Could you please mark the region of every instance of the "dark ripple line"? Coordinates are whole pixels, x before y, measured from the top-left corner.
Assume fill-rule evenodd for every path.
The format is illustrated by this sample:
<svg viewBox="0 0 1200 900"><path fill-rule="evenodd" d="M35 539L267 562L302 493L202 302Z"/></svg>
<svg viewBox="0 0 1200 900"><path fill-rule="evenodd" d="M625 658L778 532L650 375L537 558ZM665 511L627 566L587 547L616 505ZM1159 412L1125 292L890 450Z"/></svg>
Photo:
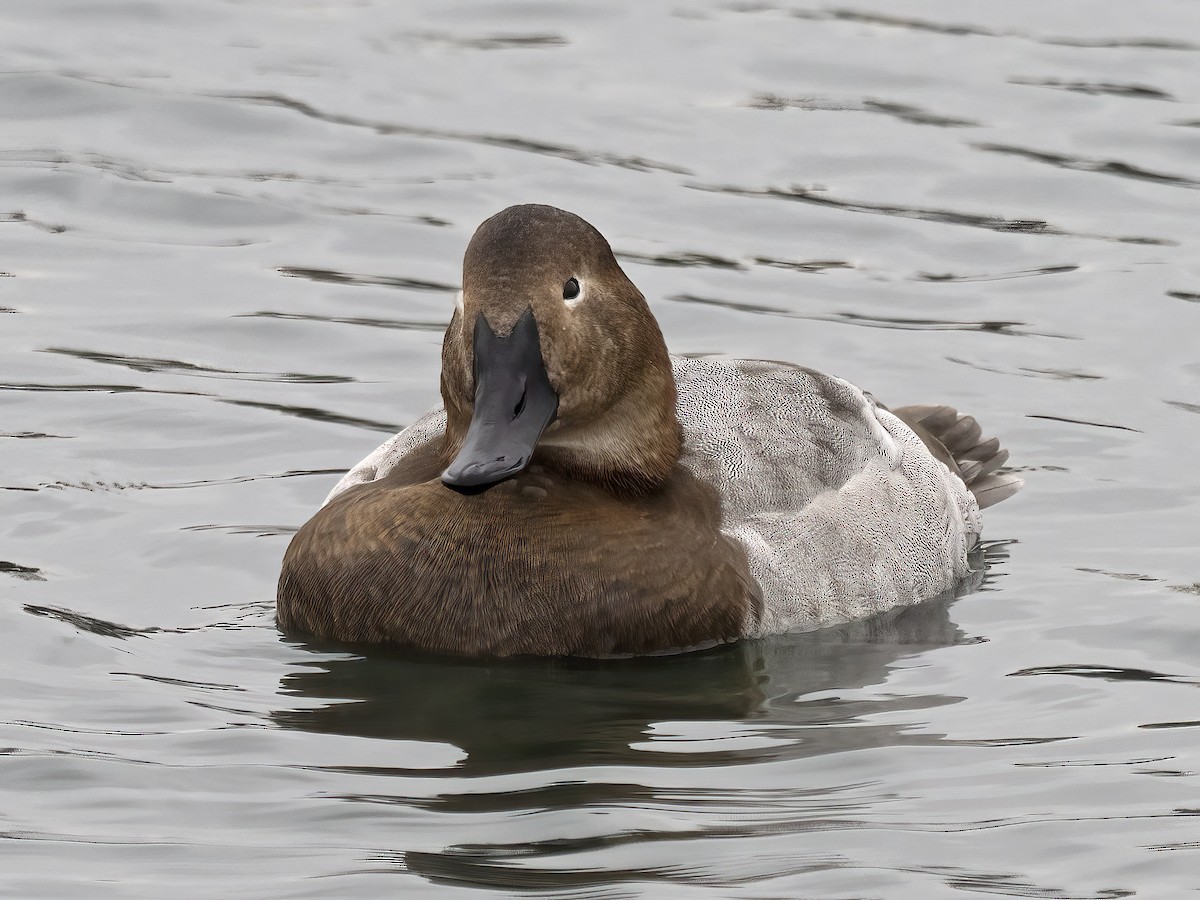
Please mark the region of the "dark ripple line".
<svg viewBox="0 0 1200 900"><path fill-rule="evenodd" d="M280 94L245 94L229 93L208 95L217 98L289 109L310 118L332 124L369 129L381 135L397 134L416 137L468 143L530 153L593 166L606 165L641 172L662 172L680 175L692 175L690 171L680 167L635 156L626 156L609 153L591 153L569 146L536 141L515 136L464 132L380 122L341 114L323 112L309 104Z"/></svg>
<svg viewBox="0 0 1200 900"><path fill-rule="evenodd" d="M392 329L443 332L449 323L363 317L328 316L317 314L289 313L263 310L250 313L237 314L233 317L251 317L297 321L309 321Z"/></svg>
<svg viewBox="0 0 1200 900"><path fill-rule="evenodd" d="M56 148L31 148L27 149L11 149L0 151L0 160L6 163L40 164L53 169L68 165L90 168L130 181L164 184L171 182L170 174L190 174L182 170L160 170L155 174L147 166L117 159L92 152L75 157Z"/></svg>
<svg viewBox="0 0 1200 900"><path fill-rule="evenodd" d="M151 483L145 482L127 483L98 481L94 482L72 482L60 481L43 483L36 488L19 488L23 490L53 489L58 490L72 489L107 492L133 490L173 490L215 486L223 486L267 480L296 477L339 475L345 474L345 469L341 468L331 469L291 470L280 473L245 475L171 483Z"/></svg>
<svg viewBox="0 0 1200 900"><path fill-rule="evenodd" d="M47 581L41 569L36 567L26 566L7 561L0 561L0 574L6 574L11 575L25 581Z"/></svg>
<svg viewBox="0 0 1200 900"><path fill-rule="evenodd" d="M1064 46L1085 49L1113 49L1124 48L1181 51L1196 51L1200 46L1189 42L1162 38L1105 38L1043 37L1015 30L996 30L968 24L951 24L849 9L828 9L824 10L789 10L790 15L800 19L818 21L846 21L958 37L981 37L1017 39L1055 46ZM769 3L748 3L730 8L740 11L752 12L777 8Z"/></svg>
<svg viewBox="0 0 1200 900"><path fill-rule="evenodd" d="M1053 79L1039 79L1020 77L1009 78L1009 83L1018 85L1035 86L1091 95L1113 96L1134 99L1147 99L1170 102L1176 99L1166 92L1147 85L1104 82L1072 82Z"/></svg>
<svg viewBox="0 0 1200 900"><path fill-rule="evenodd" d="M903 871L940 876L951 889L997 895L1009 898L1028 898L1032 900L1045 900L1070 896L1072 900L1121 900L1135 895L1135 891L1117 888L1102 889L1094 893L1080 893L1042 882L1036 882L1026 876L1008 873L973 872L949 866L912 866L899 868Z"/></svg>
<svg viewBox="0 0 1200 900"><path fill-rule="evenodd" d="M0 721L0 725L71 734L124 737L169 736L179 733L173 730L155 731L128 731L70 726L60 723L41 722L30 720L12 720ZM62 749L39 748L37 751L23 750L19 752L58 755L102 756L106 758L120 758L104 752L96 750L86 750L82 748ZM147 764L158 764L147 761Z"/></svg>
<svg viewBox="0 0 1200 900"><path fill-rule="evenodd" d="M196 391L154 389L136 385L104 384L48 384L26 383L0 383L0 391L6 390L40 392L67 392L141 393L168 396L186 396L199 397L230 405L268 410L321 422L354 426L370 430L394 433L400 429L393 424L339 414L318 408L233 399Z"/></svg>
<svg viewBox="0 0 1200 900"><path fill-rule="evenodd" d="M23 432L18 432L0 433L0 437L16 439L72 439L76 436L49 434L49 433L21 431Z"/></svg>
<svg viewBox="0 0 1200 900"><path fill-rule="evenodd" d="M996 374L1024 377L1048 377L1057 380L1104 380L1105 376L1074 370L1046 368L1021 367L1011 370L998 367L987 366L976 361L950 356L946 356L946 360L953 363L970 367L980 371Z"/></svg>
<svg viewBox="0 0 1200 900"><path fill-rule="evenodd" d="M110 675L118 675L131 677L175 687L198 688L205 690L236 692L246 692L247 689L239 685L201 682L176 678L172 677L125 671L112 671Z"/></svg>
<svg viewBox="0 0 1200 900"><path fill-rule="evenodd" d="M1026 418L1040 419L1087 426L1119 430L1137 433L1144 433L1140 430L1129 426L1076 419L1067 417L1044 414L1028 414Z"/></svg>
<svg viewBox="0 0 1200 900"><path fill-rule="evenodd" d="M1141 668L1078 664L1064 664L1024 668L1008 674L1012 677L1022 677L1046 675L1061 675L1085 678L1092 678L1115 682L1128 681L1193 685L1200 685L1200 681L1188 677L1165 674Z"/></svg>
<svg viewBox="0 0 1200 900"><path fill-rule="evenodd" d="M422 291L453 293L458 291L459 287L443 283L397 276L383 276L347 273L335 270L303 267L290 267L286 266L275 269L281 274L288 277L298 277L318 282L357 285L374 285Z"/></svg>
<svg viewBox="0 0 1200 900"><path fill-rule="evenodd" d="M634 882L654 881L729 887L759 880L763 876L756 874L738 876L728 872L707 873L701 867L664 864L629 868L594 869L546 868L520 865L519 860L528 853L514 853L512 860L493 861L487 853L454 850L440 852L422 851L393 852L373 857L379 862L392 864L412 873L418 873L432 881L467 887L505 888L526 891L570 891L572 896L611 896L603 887ZM795 854L786 861L772 859L771 877L785 877L843 867L845 863L837 856ZM691 837L709 838L709 834L672 833L663 837L676 840ZM637 837L648 838L652 833L641 833Z"/></svg>
<svg viewBox="0 0 1200 900"><path fill-rule="evenodd" d="M1064 169L1107 175L1165 185L1193 189L1200 187L1200 181L1183 176L1167 174L1145 169L1117 160L1099 160L1035 150L1012 145L990 144L973 144L974 148L983 151L1016 156L1033 161L1047 164Z"/></svg>
<svg viewBox="0 0 1200 900"><path fill-rule="evenodd" d="M1171 812L1126 816L1071 816L1035 815L945 824L795 817L767 831L735 825L702 825L694 829L671 831L631 830L584 838L547 840L521 844L461 845L438 852L424 851L390 852L378 860L393 861L434 880L465 885L533 889L580 887L648 879L682 882L722 884L754 882L763 876L752 873L737 875L705 871L704 866L656 865L583 871L573 868L522 865L529 859L544 859L630 844L742 838L768 834L796 834L837 829L864 829L949 834L1059 822L1093 822L1172 818L1195 815L1194 810L1176 809ZM972 872L947 866L909 866L904 871L940 875L956 886L990 892L1002 888L1007 896L1045 897L1048 892L1017 874ZM822 854L799 855L781 872L778 860L771 859L771 877L846 866L841 857ZM1096 899L1130 897L1132 892L1112 888L1088 896Z"/></svg>
<svg viewBox="0 0 1200 900"><path fill-rule="evenodd" d="M860 112L885 115L911 124L941 127L980 127L980 122L932 113L919 107L888 101L865 98L859 101L834 100L817 97L789 98L769 93L757 94L748 104L749 108L776 111L795 109L810 111L831 111Z"/></svg>
<svg viewBox="0 0 1200 900"><path fill-rule="evenodd" d="M116 638L123 640L134 637L142 637L152 634L168 631L180 633L179 630L155 627L137 628L101 619L61 607L24 604L24 611L36 616L51 618L68 624L80 630L100 636Z"/></svg>
<svg viewBox="0 0 1200 900"><path fill-rule="evenodd" d="M349 376L317 375L292 373L249 372L208 366L164 358L141 357L61 347L43 348L40 352L62 355L96 363L119 366L140 372L159 374L174 374L256 382L318 384L355 382L355 378Z"/></svg>
<svg viewBox="0 0 1200 900"><path fill-rule="evenodd" d="M68 154L56 149L33 148L25 150L0 150L0 161L7 162L40 164L53 169L70 166L94 169L126 180L162 184L168 184L179 178L221 179L242 182L282 182L363 188L368 185L364 181L327 175L303 174L293 171L176 168L151 165L142 160L120 159L95 153ZM313 209L345 215L376 215L438 227L446 227L452 223L431 215L390 213L361 207L349 207L323 204L310 200L308 205ZM425 177L403 178L399 177L385 178L376 176L371 178L371 184L424 184L429 180ZM228 187L223 189L235 196L256 201L262 197L242 192L234 192ZM249 242L243 240L218 243L204 246L243 246ZM468 176L444 176L445 181Z"/></svg>
<svg viewBox="0 0 1200 900"><path fill-rule="evenodd" d="M400 430L400 426L391 423L345 415L314 407L310 407L269 403L261 401L239 400L223 398L215 398L224 403L236 406L268 410L309 420L356 427L393 434Z"/></svg>
<svg viewBox="0 0 1200 900"><path fill-rule="evenodd" d="M592 166L605 165L641 172L661 172L680 175L694 175L691 171L682 167L641 157L607 153L589 153L573 147L521 138L516 136L454 131L371 121L363 118L324 112L307 103L279 94L213 93L200 95L214 99L229 100L288 109L308 117L331 124L369 129L383 135L394 134L476 144L552 157ZM76 72L62 71L54 74L65 78L127 90L145 90L144 86L82 75ZM68 226L49 226L49 230L66 231ZM14 73L44 75L42 71ZM4 214L0 214L0 221L5 221Z"/></svg>
<svg viewBox="0 0 1200 900"><path fill-rule="evenodd" d="M1162 579L1140 573L1132 572L1115 572L1097 568L1087 567L1076 567L1076 571L1092 574L1099 574L1119 580L1128 581L1151 582L1161 582Z"/></svg>
<svg viewBox="0 0 1200 900"><path fill-rule="evenodd" d="M1164 400L1163 402L1170 406L1179 410L1196 414L1200 414L1200 404L1191 403L1183 401L1173 400Z"/></svg>
<svg viewBox="0 0 1200 900"><path fill-rule="evenodd" d="M1021 330L1017 330L1028 323L1013 321L988 321L968 322L928 319L870 316L848 312L827 315L807 314L781 308L685 294L679 294L666 297L670 301L716 306L740 312L867 327L915 331L977 331L1017 336L1030 336L1075 339L1067 335Z"/></svg>
<svg viewBox="0 0 1200 900"><path fill-rule="evenodd" d="M1024 220L938 209L931 209L841 200L811 189L801 187L756 189L725 185L688 184L689 188L747 198L765 198L801 202L846 211L891 216L947 224L979 228L1006 233L1068 236L1142 245L1176 246L1177 242L1160 238L1113 236L1064 231L1043 220Z"/></svg>
<svg viewBox="0 0 1200 900"><path fill-rule="evenodd" d="M0 391L67 393L82 392L119 393L143 393L170 396L189 396L216 399L214 395L198 391L154 389L137 385L102 383L25 383L9 382L0 384Z"/></svg>
<svg viewBox="0 0 1200 900"><path fill-rule="evenodd" d="M754 263L763 266L787 269L807 273L818 273L833 269L853 269L857 267L853 264L843 260L826 260L792 261L769 257L755 256Z"/></svg>
<svg viewBox="0 0 1200 900"><path fill-rule="evenodd" d="M29 218L24 211L15 211L8 213L0 213L0 223L16 223L25 224L46 232L54 234L63 233L69 230L68 226L44 222Z"/></svg>
<svg viewBox="0 0 1200 900"><path fill-rule="evenodd" d="M1194 302L1200 302L1200 292L1168 291L1167 296L1178 299Z"/></svg>
<svg viewBox="0 0 1200 900"><path fill-rule="evenodd" d="M150 626L139 628L102 619L60 606L45 606L34 604L23 604L23 610L32 615L54 619L86 632L100 636L124 640L135 637L146 637L157 634L175 634L180 635L210 630L239 630L259 626L242 624L237 622L215 622L197 626L171 627Z"/></svg>
<svg viewBox="0 0 1200 900"><path fill-rule="evenodd" d="M293 534L299 530L299 526L269 525L256 526L252 525L233 525L208 524L204 525L183 526L180 530L190 532L206 532L210 531L221 532L238 535L252 535L258 537L267 537ZM334 470L329 474L337 474L342 470Z"/></svg>
<svg viewBox="0 0 1200 900"><path fill-rule="evenodd" d="M407 32L404 37L422 42L468 49L488 50L553 48L567 46L570 42L564 37L555 33L495 35L473 38L466 38L443 32Z"/></svg>
<svg viewBox="0 0 1200 900"><path fill-rule="evenodd" d="M739 271L743 271L747 268L736 260L706 254L685 252L656 255L645 255L627 251L615 252L618 259L640 264L667 267L702 268L713 268Z"/></svg>
<svg viewBox="0 0 1200 900"><path fill-rule="evenodd" d="M1023 768L1079 768L1143 766L1155 763L1171 762L1177 758L1173 755L1114 760L1097 760L1093 759L1073 760L1069 759L1041 761L1013 762L1013 766Z"/></svg>
<svg viewBox="0 0 1200 900"><path fill-rule="evenodd" d="M988 274L968 275L956 275L952 273L939 273L919 272L914 276L914 280L937 283L954 283L995 281L1045 275L1062 274L1076 271L1081 267L1073 264L1047 266L1026 270Z"/></svg>

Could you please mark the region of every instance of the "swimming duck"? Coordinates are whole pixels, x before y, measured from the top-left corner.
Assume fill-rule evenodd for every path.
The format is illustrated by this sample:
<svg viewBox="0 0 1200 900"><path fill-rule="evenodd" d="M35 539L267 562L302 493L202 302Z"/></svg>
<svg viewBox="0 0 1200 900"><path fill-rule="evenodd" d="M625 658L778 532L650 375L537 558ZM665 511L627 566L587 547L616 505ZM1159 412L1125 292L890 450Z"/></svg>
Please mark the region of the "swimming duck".
<svg viewBox="0 0 1200 900"><path fill-rule="evenodd" d="M643 654L829 625L942 594L967 577L981 526L980 510L1017 492L1020 478L997 471L1009 455L970 418L945 405L886 408L849 382L796 365L750 360L671 357L644 297L620 268L604 236L580 217L548 205L522 205L503 210L480 225L464 253L463 284L442 348L441 405L388 441L348 472L286 550L277 593L278 624L285 630L350 642L474 656Z"/></svg>

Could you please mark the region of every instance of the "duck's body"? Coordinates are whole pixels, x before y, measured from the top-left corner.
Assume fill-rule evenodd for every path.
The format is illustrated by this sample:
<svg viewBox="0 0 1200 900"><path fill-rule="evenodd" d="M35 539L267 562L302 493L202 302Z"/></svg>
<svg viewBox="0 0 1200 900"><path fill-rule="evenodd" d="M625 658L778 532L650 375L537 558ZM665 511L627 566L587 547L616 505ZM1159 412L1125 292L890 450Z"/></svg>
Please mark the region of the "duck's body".
<svg viewBox="0 0 1200 900"><path fill-rule="evenodd" d="M346 475L288 549L278 591L281 626L343 640L476 655L596 655L649 652L827 625L944 593L965 577L981 525L979 508L1016 492L1020 479L992 474L1006 456L995 440L983 442L977 424L946 407L899 408L894 415L846 381L784 363L669 357L640 294L604 297L602 288L631 288L597 233L576 217L548 207L515 207L481 225L465 263L464 303L450 325L443 355L443 407L434 410L374 451ZM540 280L555 285L587 276L592 309L560 300L557 309L520 281L541 247L573 236L601 261L571 253ZM499 291L519 298L504 312L471 308L473 281L496 290L495 268L502 269ZM557 408L539 413L537 374L520 368L536 356ZM552 423L519 448L522 415L541 415ZM510 239L529 255L514 273L499 253ZM504 387L519 368L519 401L489 399ZM505 409L504 415L479 424L488 408ZM464 336L473 313L474 341ZM590 331L575 342L572 329Z"/></svg>

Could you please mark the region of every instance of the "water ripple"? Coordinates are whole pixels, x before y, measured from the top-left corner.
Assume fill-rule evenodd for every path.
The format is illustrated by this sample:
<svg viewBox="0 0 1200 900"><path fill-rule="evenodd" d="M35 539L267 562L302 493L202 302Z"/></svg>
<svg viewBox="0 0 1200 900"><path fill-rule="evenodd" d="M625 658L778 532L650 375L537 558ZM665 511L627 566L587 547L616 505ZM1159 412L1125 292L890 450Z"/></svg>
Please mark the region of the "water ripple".
<svg viewBox="0 0 1200 900"><path fill-rule="evenodd" d="M236 525L208 524L183 527L179 530L191 532L205 532L212 531L238 535L251 535L257 537L269 537L293 534L299 530L298 526L284 525ZM341 470L335 470L329 474L339 474Z"/></svg>
<svg viewBox="0 0 1200 900"><path fill-rule="evenodd" d="M18 490L79 490L103 493L148 490L173 490L233 485L253 482L297 477L343 475L346 470L338 469L320 469L290 470L279 473L253 474L178 482L157 483L141 482L83 481L59 481L43 483L35 488L8 488Z"/></svg>
<svg viewBox="0 0 1200 900"><path fill-rule="evenodd" d="M159 634L188 634L213 630L227 631L261 627L261 623L257 621L244 622L233 620L222 620L194 626L166 627L153 626L139 627L125 625L86 614L62 606L46 606L34 604L23 604L23 610L31 615L53 619L62 622L82 631L100 636L125 640L136 637L147 637ZM135 674L131 673L112 673L117 674Z"/></svg>
<svg viewBox="0 0 1200 900"><path fill-rule="evenodd" d="M1065 169L1101 174L1191 189L1200 188L1200 181L1183 176L1150 171L1118 160L1099 160L1035 150L1010 145L992 144L973 144L976 150L1011 155Z"/></svg>
<svg viewBox="0 0 1200 900"><path fill-rule="evenodd" d="M272 403L223 397L212 394L196 391L155 389L138 385L116 384L72 384L0 383L0 391L6 390L36 392L67 392L141 393L158 395L198 397L234 406L267 410L322 422L354 426L374 431L393 433L399 429L396 425L379 421L349 416L315 407Z"/></svg>
<svg viewBox="0 0 1200 900"><path fill-rule="evenodd" d="M1103 95L1136 99L1146 99L1173 102L1175 98L1163 90L1150 86L1137 84L1102 82L1065 81L1054 79L1041 79L1025 77L1014 77L1008 80L1012 84L1044 87L1071 92L1093 95Z"/></svg>
<svg viewBox="0 0 1200 900"><path fill-rule="evenodd" d="M0 223L18 223L25 224L43 231L54 234L63 233L69 230L68 225L54 224L29 218L25 212L19 210L6 213L0 213Z"/></svg>
<svg viewBox="0 0 1200 900"><path fill-rule="evenodd" d="M269 182L297 183L363 189L382 184L393 185L426 184L429 177L416 175L407 177L379 174L367 182L327 172L316 174L287 170L192 168L169 166L94 152L70 153L60 149L35 147L0 150L0 162L21 164L25 168L37 167L58 170L67 167L91 169L126 180L157 184L168 184L180 178L219 179L223 181L221 192L241 198L257 199L253 194L239 189L242 185ZM444 227L452 223L435 216L322 204L309 198L309 208L346 215L378 215L435 227ZM439 180L452 181L473 176L445 174ZM248 242L215 244L221 246L241 246Z"/></svg>
<svg viewBox="0 0 1200 900"><path fill-rule="evenodd" d="M221 402L236 406L274 411L290 416L294 416L314 421L342 425L347 425L373 431L394 434L400 430L400 426L392 423L350 416L315 407L269 403L261 401L241 400L225 398L216 398Z"/></svg>
<svg viewBox="0 0 1200 900"><path fill-rule="evenodd" d="M101 619L62 607L25 604L23 610L35 616L52 618L70 625L80 630L100 636L117 638L122 640L134 637L141 637L169 630L157 627L137 628Z"/></svg>
<svg viewBox="0 0 1200 900"><path fill-rule="evenodd" d="M558 34L546 33L491 35L480 37L465 37L443 32L407 32L402 36L415 43L478 50L533 49L555 48L567 46L569 42L566 38Z"/></svg>
<svg viewBox="0 0 1200 900"><path fill-rule="evenodd" d="M941 115L910 105L867 98L860 100L839 100L816 97L789 98L769 93L759 93L746 104L750 108L776 111L790 109L813 111L840 111L872 113L886 115L911 124L941 127L979 127L980 123L972 120Z"/></svg>
<svg viewBox="0 0 1200 900"><path fill-rule="evenodd" d="M1074 339L1067 335L1025 330L1025 322L996 320L982 321L958 321L939 319L873 316L849 312L826 314L799 313L788 309L685 294L679 294L666 297L669 301L715 306L748 313L861 326L866 327L916 331L980 331L1006 335L1049 337L1064 339Z"/></svg>
<svg viewBox="0 0 1200 900"><path fill-rule="evenodd" d="M456 285L397 276L385 276L347 273L328 269L297 267L278 267L276 271L285 276L303 278L318 282L326 283L360 285L375 285L421 291L456 293L459 289Z"/></svg>
<svg viewBox="0 0 1200 900"><path fill-rule="evenodd" d="M308 321L392 329L442 332L448 327L448 322L429 322L371 317L354 317L296 313L263 310L250 313L235 314L238 317L277 319L295 321Z"/></svg>
<svg viewBox="0 0 1200 900"><path fill-rule="evenodd" d="M983 282L1004 280L1045 275L1062 274L1077 271L1080 267L1074 264L1045 266L1032 269L1006 272L974 274L959 275L952 273L939 273L919 272L914 275L912 280L930 282L952 282L956 283L969 282Z"/></svg>
<svg viewBox="0 0 1200 900"><path fill-rule="evenodd" d="M0 561L0 574L5 574L14 576L22 580L31 581L47 581L40 568L22 565L7 561Z"/></svg>
<svg viewBox="0 0 1200 900"><path fill-rule="evenodd" d="M753 258L756 264L769 267L788 269L805 273L818 273L833 269L853 269L857 267L852 263L844 260L822 260L792 261L769 257L758 256Z"/></svg>
<svg viewBox="0 0 1200 900"><path fill-rule="evenodd" d="M195 681L191 680L158 675L125 671L114 671L109 674L116 676L126 676L171 686L190 688L198 688L204 690L246 693L246 688L238 685Z"/></svg>
<svg viewBox="0 0 1200 900"><path fill-rule="evenodd" d="M162 358L142 357L97 352L71 348L49 347L40 351L108 365L116 365L140 372L164 374L174 374L256 382L315 384L355 382L355 378L349 376L317 375L290 373L251 372L220 368Z"/></svg>
<svg viewBox="0 0 1200 900"><path fill-rule="evenodd" d="M1095 678L1112 681L1160 682L1191 685L1200 685L1200 680L1179 676L1164 674L1145 669L1095 665L1053 665L1026 668L1010 673L1011 676L1063 675L1086 678Z"/></svg>
<svg viewBox="0 0 1200 900"><path fill-rule="evenodd" d="M641 172L662 172L680 175L690 175L694 173L681 167L640 157L601 152L589 152L570 146L532 140L515 136L465 132L388 123L340 114L324 112L307 103L279 94L230 94L211 94L216 98L289 109L308 117L332 124L369 129L381 135L399 134L415 137L460 142L512 150L556 158L592 166L611 166Z"/></svg>
<svg viewBox="0 0 1200 900"><path fill-rule="evenodd" d="M976 361L950 356L946 356L946 360L953 363L970 367L980 371L998 374L1037 378L1042 377L1065 381L1088 380L1102 380L1106 377L1078 370L1072 370L1049 367L1045 368L1027 367L1019 367L1015 369L1007 369L985 365Z"/></svg>
<svg viewBox="0 0 1200 900"><path fill-rule="evenodd" d="M1160 238L1133 236L1111 236L1064 231L1040 219L1014 219L942 209L931 209L837 199L817 189L796 186L786 189L775 188L757 189L726 185L689 184L690 189L727 194L738 197L780 199L805 203L848 211L898 217L985 229L998 232L1010 232L1026 234L1070 236L1132 244L1175 246L1175 241Z"/></svg>
<svg viewBox="0 0 1200 900"><path fill-rule="evenodd" d="M1090 49L1109 49L1126 48L1175 51L1200 51L1200 45L1175 39L1154 37L1082 38L1067 36L1043 37L1016 30L988 28L971 24L943 22L842 8L816 10L783 8L794 18L815 21L843 21L929 33L954 37L983 37L1016 39L1051 45ZM731 3L726 8L739 12L775 11L782 8L770 2Z"/></svg>
<svg viewBox="0 0 1200 900"><path fill-rule="evenodd" d="M744 271L746 267L738 261L706 254L685 252L656 255L646 255L625 251L614 253L618 259L634 263L666 267L713 268Z"/></svg>
<svg viewBox="0 0 1200 900"><path fill-rule="evenodd" d="M1129 426L1078 419L1068 417L1045 414L1028 414L1025 418L1040 419L1093 427L1119 430L1137 433L1144 433L1140 430Z"/></svg>

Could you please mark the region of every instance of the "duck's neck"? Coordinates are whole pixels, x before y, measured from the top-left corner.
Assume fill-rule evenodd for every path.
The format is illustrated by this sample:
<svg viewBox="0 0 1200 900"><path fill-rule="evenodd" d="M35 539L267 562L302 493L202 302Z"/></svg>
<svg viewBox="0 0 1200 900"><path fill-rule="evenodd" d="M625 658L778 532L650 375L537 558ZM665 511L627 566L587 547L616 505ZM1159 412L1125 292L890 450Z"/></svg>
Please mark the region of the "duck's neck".
<svg viewBox="0 0 1200 900"><path fill-rule="evenodd" d="M564 422L560 428L547 430L534 457L535 462L543 461L574 476L619 492L647 494L661 487L675 470L682 451L682 430L676 415L676 389L669 360L664 348L662 365L652 367L648 375L634 380L630 388L602 416L577 426Z"/></svg>

